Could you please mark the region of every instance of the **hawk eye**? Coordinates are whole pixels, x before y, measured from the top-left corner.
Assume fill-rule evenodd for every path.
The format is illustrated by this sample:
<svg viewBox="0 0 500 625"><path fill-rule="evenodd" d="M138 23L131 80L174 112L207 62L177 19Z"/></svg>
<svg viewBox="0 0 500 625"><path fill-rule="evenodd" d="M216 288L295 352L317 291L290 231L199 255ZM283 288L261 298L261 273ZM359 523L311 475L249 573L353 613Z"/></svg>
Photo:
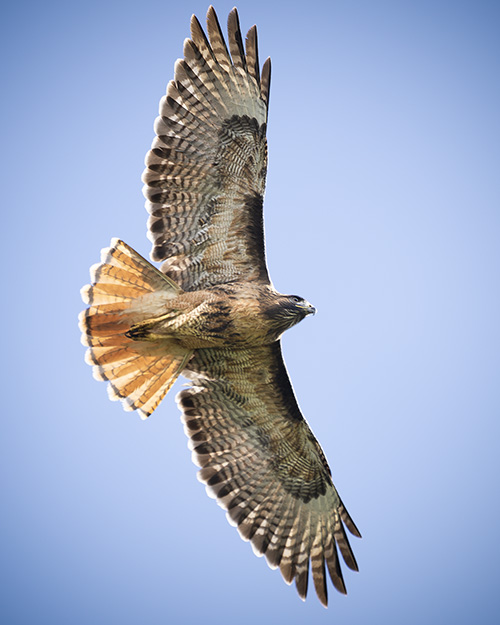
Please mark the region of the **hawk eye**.
<svg viewBox="0 0 500 625"><path fill-rule="evenodd" d="M297 296L292 296L291 299L294 303L299 303L301 302L301 298Z"/></svg>

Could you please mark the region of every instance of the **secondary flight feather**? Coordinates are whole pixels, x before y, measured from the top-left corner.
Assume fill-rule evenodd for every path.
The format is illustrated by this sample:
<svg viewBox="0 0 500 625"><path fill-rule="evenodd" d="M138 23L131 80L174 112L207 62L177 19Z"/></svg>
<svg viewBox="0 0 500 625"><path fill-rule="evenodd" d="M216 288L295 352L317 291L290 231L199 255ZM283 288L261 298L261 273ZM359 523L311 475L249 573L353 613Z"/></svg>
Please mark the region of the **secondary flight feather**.
<svg viewBox="0 0 500 625"><path fill-rule="evenodd" d="M153 260L162 263L159 270L118 238L101 252L101 262L91 268L91 284L82 288L82 297L88 308L79 315L83 342L88 348L85 356L97 379L107 381L110 398L122 401L125 410L134 410L147 419L181 373L191 384L176 396L201 480L227 513L227 517L258 555L265 555L269 566L279 569L287 583L295 582L299 596L306 598L310 568L316 592L323 605L328 605L327 574L339 592L346 593L338 555L339 550L349 569L358 570L344 527L357 536L361 536L336 491L325 455L299 409L282 357L280 338L284 331L316 311L303 297L278 293L270 281L265 256L262 210L267 168L267 123L270 81L270 58L260 67L255 26L250 29L244 45L236 8L228 16L228 48L213 7L207 13L207 37L195 16L191 21L191 38L184 43L184 58L176 62L174 79L169 83L155 125L156 136L147 157L143 177Z"/></svg>

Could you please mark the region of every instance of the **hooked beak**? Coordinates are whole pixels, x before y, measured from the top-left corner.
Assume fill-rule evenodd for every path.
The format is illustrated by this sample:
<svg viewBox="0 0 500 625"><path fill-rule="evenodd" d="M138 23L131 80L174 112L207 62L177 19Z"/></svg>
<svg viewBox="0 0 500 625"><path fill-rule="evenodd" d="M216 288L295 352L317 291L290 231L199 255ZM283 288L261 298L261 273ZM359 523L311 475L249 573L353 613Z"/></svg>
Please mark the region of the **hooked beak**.
<svg viewBox="0 0 500 625"><path fill-rule="evenodd" d="M312 306L308 301L304 307L304 310L307 316L308 315L314 315L316 312L316 308L313 306Z"/></svg>

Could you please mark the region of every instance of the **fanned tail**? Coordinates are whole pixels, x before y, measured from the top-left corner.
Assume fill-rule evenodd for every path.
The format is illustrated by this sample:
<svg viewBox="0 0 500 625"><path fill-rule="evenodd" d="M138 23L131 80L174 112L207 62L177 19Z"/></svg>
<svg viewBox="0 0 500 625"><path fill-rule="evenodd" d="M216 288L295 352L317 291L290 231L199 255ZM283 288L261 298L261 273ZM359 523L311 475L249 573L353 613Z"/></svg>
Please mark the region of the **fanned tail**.
<svg viewBox="0 0 500 625"><path fill-rule="evenodd" d="M135 340L126 334L132 327L150 317L155 307L183 292L177 285L121 240L113 239L109 248L102 249L100 263L91 267L91 284L82 288L81 293L83 301L90 306L79 317L83 344L89 347L86 353L86 362L93 366L94 378L110 382L107 390L111 400L121 400L125 410L137 410L143 419L148 417L158 405L184 368L192 353L179 345L174 340L148 341Z"/></svg>

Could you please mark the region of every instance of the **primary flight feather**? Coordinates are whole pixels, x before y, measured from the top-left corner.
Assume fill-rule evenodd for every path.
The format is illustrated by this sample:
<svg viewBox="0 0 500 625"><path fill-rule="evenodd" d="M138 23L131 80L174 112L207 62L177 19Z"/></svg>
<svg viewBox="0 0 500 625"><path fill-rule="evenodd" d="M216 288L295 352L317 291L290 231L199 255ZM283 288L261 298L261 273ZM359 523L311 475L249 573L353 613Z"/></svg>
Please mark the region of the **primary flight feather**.
<svg viewBox="0 0 500 625"><path fill-rule="evenodd" d="M195 461L201 467L200 476L245 540L274 568L279 567L287 584L295 580L299 596L306 597L310 567L318 599L327 606L327 572L338 591L346 593L337 551L351 570L358 570L344 527L360 537L335 488L325 455L301 413L282 358L280 338L284 331L316 311L304 298L277 293L270 280L265 259L262 209L267 167L266 131L270 81L270 58L259 68L256 26L250 28L244 45L236 8L228 15L228 49L213 7L207 13L208 39L195 16L191 21L191 38L184 42L184 58L176 62L174 80L169 83L155 126L156 136L147 157L143 177L153 261L162 261L160 271L118 238L101 252L101 262L91 268L91 284L82 289L82 297L88 308L79 315L83 343L88 346L86 357L97 379L107 381L110 399L121 399L125 410L134 410L147 419L181 373L192 383L176 396Z"/></svg>

